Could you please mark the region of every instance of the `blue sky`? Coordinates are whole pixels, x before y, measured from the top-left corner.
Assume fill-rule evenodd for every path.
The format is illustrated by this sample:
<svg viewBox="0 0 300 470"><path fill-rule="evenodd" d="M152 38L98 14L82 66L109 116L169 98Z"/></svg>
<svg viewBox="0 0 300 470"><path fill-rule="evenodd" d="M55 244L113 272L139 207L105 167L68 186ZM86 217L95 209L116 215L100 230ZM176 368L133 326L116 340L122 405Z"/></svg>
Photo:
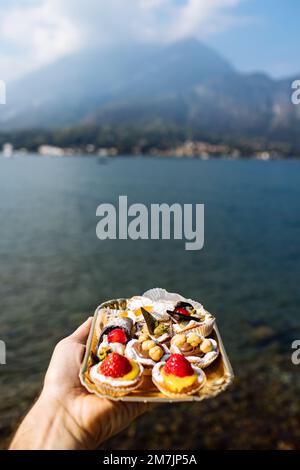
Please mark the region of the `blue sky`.
<svg viewBox="0 0 300 470"><path fill-rule="evenodd" d="M111 43L138 42L151 42L168 43L189 37L195 37L211 45L232 62L236 68L245 71L263 71L275 77L282 77L300 74L300 64L298 46L299 37L300 1L295 0L58 0L0 0L0 79L11 80L53 61L60 57L92 46L105 47Z"/></svg>
<svg viewBox="0 0 300 470"><path fill-rule="evenodd" d="M217 49L224 54L240 69L248 71L261 70L278 77L300 74L300 0L248 0L240 3L235 9L236 14L249 19L221 33L209 38L209 42Z"/></svg>

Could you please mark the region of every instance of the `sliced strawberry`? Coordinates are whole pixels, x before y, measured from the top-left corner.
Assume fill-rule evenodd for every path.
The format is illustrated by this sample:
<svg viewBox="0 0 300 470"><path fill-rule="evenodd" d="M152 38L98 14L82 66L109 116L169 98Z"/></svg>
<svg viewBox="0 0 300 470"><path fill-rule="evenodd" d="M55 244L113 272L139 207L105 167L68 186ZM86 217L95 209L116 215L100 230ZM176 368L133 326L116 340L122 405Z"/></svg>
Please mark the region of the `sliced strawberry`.
<svg viewBox="0 0 300 470"><path fill-rule="evenodd" d="M105 360L101 364L99 368L99 372L105 376L114 378L118 378L122 377L127 374L132 370L132 366L129 360L124 356L118 353L114 352L109 354Z"/></svg>
<svg viewBox="0 0 300 470"><path fill-rule="evenodd" d="M179 313L183 315L189 316L190 314L190 312L186 309L182 307L177 307L176 309L175 307L175 312Z"/></svg>
<svg viewBox="0 0 300 470"><path fill-rule="evenodd" d="M115 329L114 329L108 333L108 342L111 343L117 343L126 344L127 340L126 334L124 330L121 328L117 328Z"/></svg>
<svg viewBox="0 0 300 470"><path fill-rule="evenodd" d="M194 371L190 363L183 355L179 354L172 354L168 359L165 364L164 368L164 372L169 375L170 374L174 375L178 377L183 377L190 376L194 374Z"/></svg>

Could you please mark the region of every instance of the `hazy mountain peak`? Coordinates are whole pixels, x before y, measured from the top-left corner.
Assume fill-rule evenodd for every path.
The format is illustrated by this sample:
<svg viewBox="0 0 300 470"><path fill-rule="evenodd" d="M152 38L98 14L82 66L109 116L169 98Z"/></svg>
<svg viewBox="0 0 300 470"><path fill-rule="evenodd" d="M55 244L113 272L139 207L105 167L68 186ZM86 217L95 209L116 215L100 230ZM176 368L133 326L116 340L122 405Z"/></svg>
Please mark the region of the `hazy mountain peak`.
<svg viewBox="0 0 300 470"><path fill-rule="evenodd" d="M74 125L82 123L103 124L127 124L132 126L158 121L199 129L208 129L215 132L224 131L239 133L268 132L276 123L276 128L291 122L297 115L290 102L289 89L286 81L275 81L266 75L258 73L248 74L238 73L227 60L210 47L194 39L186 39L169 45L130 45L82 51L64 58L33 73L13 84L8 91L8 104L1 108L0 123L2 128L59 127Z"/></svg>

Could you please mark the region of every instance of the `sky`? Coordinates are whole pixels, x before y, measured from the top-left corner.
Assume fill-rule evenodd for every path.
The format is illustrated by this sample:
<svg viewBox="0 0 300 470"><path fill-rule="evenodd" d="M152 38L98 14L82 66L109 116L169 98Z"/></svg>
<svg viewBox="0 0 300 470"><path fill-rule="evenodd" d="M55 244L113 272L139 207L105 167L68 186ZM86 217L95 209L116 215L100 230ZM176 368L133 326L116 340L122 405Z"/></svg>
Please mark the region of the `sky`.
<svg viewBox="0 0 300 470"><path fill-rule="evenodd" d="M294 0L54 0L0 0L0 79L12 80L68 54L95 46L100 47L127 42L171 43L186 38L196 38L212 46L228 59L238 69L245 72L262 71L274 77L285 77L300 74L299 38L300 0Z"/></svg>

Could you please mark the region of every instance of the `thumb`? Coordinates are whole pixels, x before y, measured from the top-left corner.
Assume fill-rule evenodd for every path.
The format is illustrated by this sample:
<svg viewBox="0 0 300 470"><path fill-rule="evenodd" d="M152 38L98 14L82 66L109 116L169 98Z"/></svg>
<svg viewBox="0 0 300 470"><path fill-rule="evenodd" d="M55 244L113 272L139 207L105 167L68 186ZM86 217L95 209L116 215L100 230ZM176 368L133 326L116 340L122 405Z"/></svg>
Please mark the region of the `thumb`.
<svg viewBox="0 0 300 470"><path fill-rule="evenodd" d="M89 334L92 322L93 317L89 317L84 323L75 330L76 331L69 336L69 338L75 340L75 342L85 345Z"/></svg>

